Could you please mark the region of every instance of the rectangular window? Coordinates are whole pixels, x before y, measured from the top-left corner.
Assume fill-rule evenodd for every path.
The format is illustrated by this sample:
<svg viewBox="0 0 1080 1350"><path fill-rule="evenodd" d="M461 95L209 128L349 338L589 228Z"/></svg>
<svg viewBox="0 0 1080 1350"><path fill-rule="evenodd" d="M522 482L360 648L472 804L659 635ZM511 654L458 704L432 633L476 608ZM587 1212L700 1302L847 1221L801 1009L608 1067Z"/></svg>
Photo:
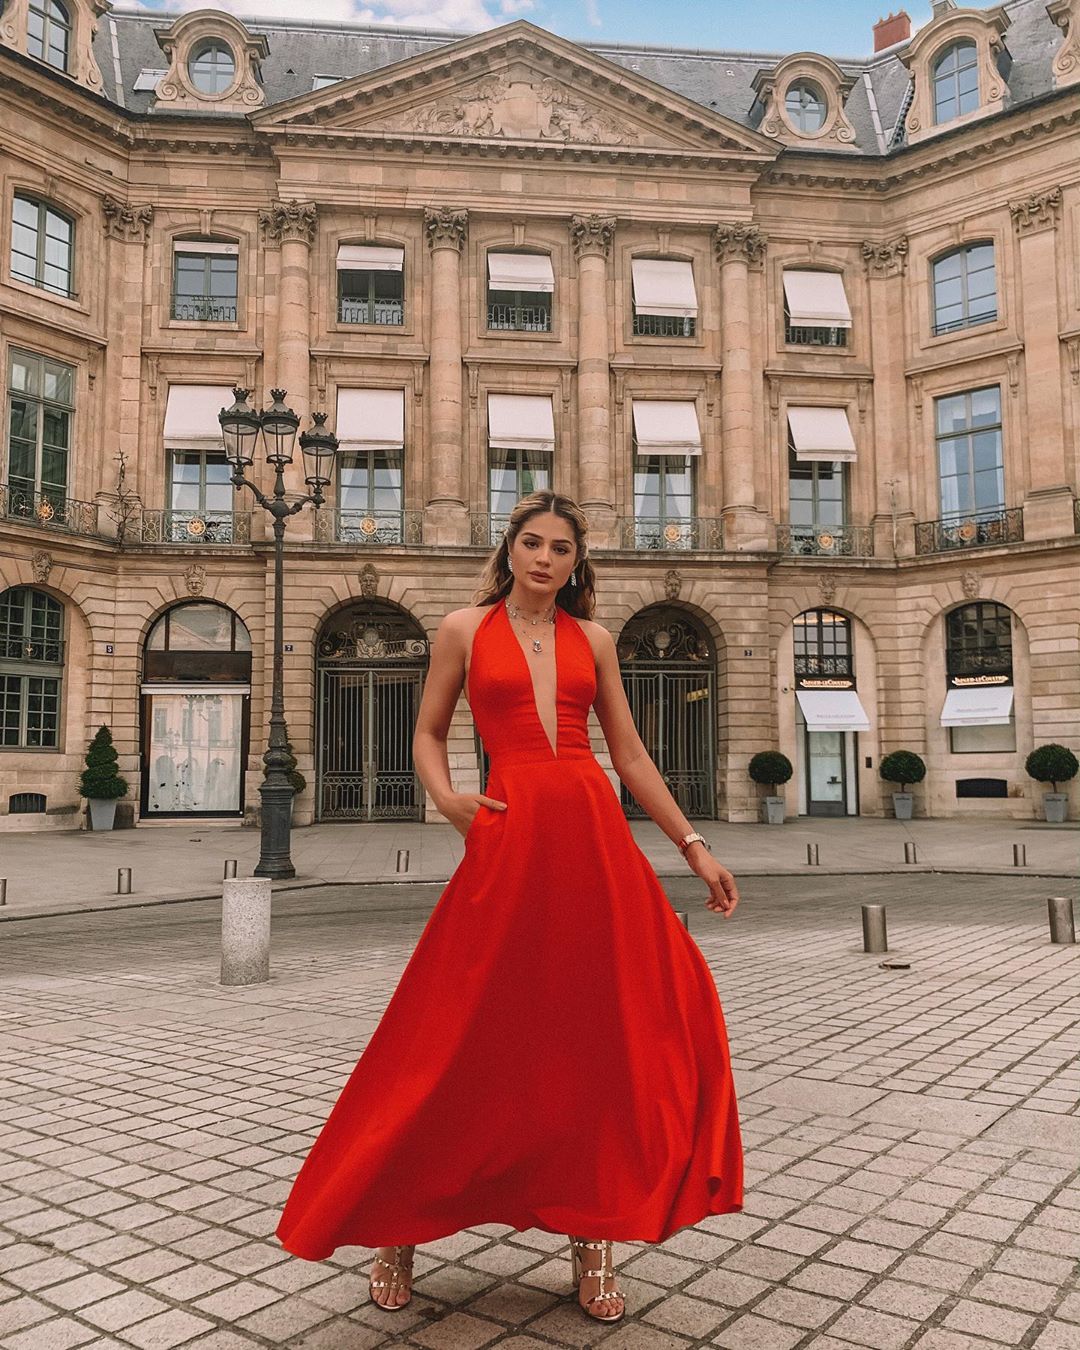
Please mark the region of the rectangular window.
<svg viewBox="0 0 1080 1350"><path fill-rule="evenodd" d="M212 241L176 241L174 252L172 319L206 323L232 323L237 321L238 270L238 245L231 243Z"/></svg>
<svg viewBox="0 0 1080 1350"><path fill-rule="evenodd" d="M7 748L51 749L58 747L61 674L64 656L62 607L51 596L30 588L20 587L7 590L0 599L0 746Z"/></svg>
<svg viewBox="0 0 1080 1350"><path fill-rule="evenodd" d="M631 261L633 311L632 331L635 336L690 337L695 336L698 307L691 263L687 261L646 258L636 258Z"/></svg>
<svg viewBox="0 0 1080 1350"><path fill-rule="evenodd" d="M799 461L793 449L789 449L789 519L794 530L813 533L821 526L836 528L844 526L847 522L846 516L845 467L842 462L818 460Z"/></svg>
<svg viewBox="0 0 1080 1350"><path fill-rule="evenodd" d="M337 257L338 294L338 316L341 323L386 326L401 326L404 322L404 248L367 245L339 245Z"/></svg>
<svg viewBox="0 0 1080 1350"><path fill-rule="evenodd" d="M33 353L13 349L9 359L7 477L9 515L34 515L46 519L63 510L67 493L68 465L74 407L74 368Z"/></svg>
<svg viewBox="0 0 1080 1350"><path fill-rule="evenodd" d="M233 541L233 524L234 489L231 480L231 466L223 452L191 450L173 450L170 456L170 517L167 538L177 542L229 543Z"/></svg>
<svg viewBox="0 0 1080 1350"><path fill-rule="evenodd" d="M846 347L852 320L841 273L786 268L783 273L785 331L785 343L799 346Z"/></svg>
<svg viewBox="0 0 1080 1350"><path fill-rule="evenodd" d="M362 543L401 543L404 536L404 391L400 389L338 389L336 430L340 441L337 481L337 538L342 541Z"/></svg>
<svg viewBox="0 0 1080 1350"><path fill-rule="evenodd" d="M1004 510L1004 479L1000 392L998 385L942 397L935 400L936 431L940 492L940 512L943 520Z"/></svg>
<svg viewBox="0 0 1080 1350"><path fill-rule="evenodd" d="M933 332L938 335L988 322L997 318L996 279L993 243L985 243L954 251L935 261L932 266L933 312Z"/></svg>
<svg viewBox="0 0 1080 1350"><path fill-rule="evenodd" d="M550 332L552 327L552 302L554 287L554 276L550 257L546 254L493 253L487 255L488 276L487 325L489 330L537 332Z"/></svg>
<svg viewBox="0 0 1080 1350"><path fill-rule="evenodd" d="M501 533L516 502L523 496L532 492L551 489L551 456L541 451L492 447L489 452L489 510L492 517L492 533Z"/></svg>
<svg viewBox="0 0 1080 1350"><path fill-rule="evenodd" d="M955 754L1001 752L1013 752L1016 748L1015 716L1011 715L1008 725L956 726L949 727L950 752Z"/></svg>
<svg viewBox="0 0 1080 1350"><path fill-rule="evenodd" d="M74 223L44 202L26 196L16 195L13 202L11 256L11 274L17 280L45 289L53 294L69 298L73 296L72 282L74 251Z"/></svg>

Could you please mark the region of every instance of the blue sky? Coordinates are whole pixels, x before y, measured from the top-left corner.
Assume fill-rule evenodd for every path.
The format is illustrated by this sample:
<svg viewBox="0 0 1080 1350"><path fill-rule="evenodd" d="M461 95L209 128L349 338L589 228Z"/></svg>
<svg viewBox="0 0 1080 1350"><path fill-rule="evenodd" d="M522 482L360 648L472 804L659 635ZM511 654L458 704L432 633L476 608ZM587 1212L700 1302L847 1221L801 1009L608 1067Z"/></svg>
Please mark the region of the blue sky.
<svg viewBox="0 0 1080 1350"><path fill-rule="evenodd" d="M301 13L306 19L345 20L474 31L522 17L571 39L786 53L804 49L835 55L865 55L872 50L872 24L880 17L904 5L904 0L621 0L311 0L299 7L296 0L219 0L216 6L237 14L289 18ZM174 11L208 7L214 0L156 0L150 7ZM911 0L906 6L916 28L930 18L930 0ZM990 0L968 0L978 7L987 7Z"/></svg>

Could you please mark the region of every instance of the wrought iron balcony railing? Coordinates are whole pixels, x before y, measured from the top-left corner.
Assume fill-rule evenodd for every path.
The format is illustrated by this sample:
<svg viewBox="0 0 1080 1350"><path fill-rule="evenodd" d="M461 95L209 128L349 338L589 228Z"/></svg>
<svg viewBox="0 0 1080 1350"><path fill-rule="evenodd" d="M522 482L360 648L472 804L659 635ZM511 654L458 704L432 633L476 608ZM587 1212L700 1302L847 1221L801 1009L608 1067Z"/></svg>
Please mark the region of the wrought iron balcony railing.
<svg viewBox="0 0 1080 1350"><path fill-rule="evenodd" d="M315 513L315 538L320 542L336 542L370 546L398 544L418 545L423 543L423 516L421 512L399 511L383 511L337 510L324 508Z"/></svg>
<svg viewBox="0 0 1080 1350"><path fill-rule="evenodd" d="M777 547L780 552L800 556L839 557L872 557L874 550L873 529L867 526L839 525L800 525L782 524L777 526Z"/></svg>
<svg viewBox="0 0 1080 1350"><path fill-rule="evenodd" d="M0 659L8 661L22 661L36 663L60 665L64 663L65 644L63 640L46 637L21 636L10 636L0 642Z"/></svg>
<svg viewBox="0 0 1080 1350"><path fill-rule="evenodd" d="M490 303L488 307L488 330L551 332L552 310L547 306L518 306L510 304Z"/></svg>
<svg viewBox="0 0 1080 1350"><path fill-rule="evenodd" d="M500 542L503 534L509 523L510 518L509 514L487 513L477 513L470 516L471 544L483 547L496 547Z"/></svg>
<svg viewBox="0 0 1080 1350"><path fill-rule="evenodd" d="M843 348L848 345L848 329L844 327L802 326L785 324L785 342L790 345L802 346Z"/></svg>
<svg viewBox="0 0 1080 1350"><path fill-rule="evenodd" d="M76 500L57 491L39 492L12 485L0 485L0 514L9 519L54 531L85 536L97 536L101 533L98 504Z"/></svg>
<svg viewBox="0 0 1080 1350"><path fill-rule="evenodd" d="M372 301L344 298L339 301L339 322L346 324L390 326L402 326L404 321L404 300L391 298Z"/></svg>
<svg viewBox="0 0 1080 1350"><path fill-rule="evenodd" d="M794 654L794 671L796 676L802 678L851 678L853 674L853 661L851 655L846 653L831 655L813 654L804 652Z"/></svg>
<svg viewBox="0 0 1080 1350"><path fill-rule="evenodd" d="M146 510L142 512L140 538L142 543L162 543L192 545L246 544L250 542L250 512L202 512L167 509L163 510Z"/></svg>
<svg viewBox="0 0 1080 1350"><path fill-rule="evenodd" d="M633 318L632 331L635 336L651 336L677 338L691 338L695 336L696 322L695 317L681 317L647 314L640 314L635 312Z"/></svg>
<svg viewBox="0 0 1080 1350"><path fill-rule="evenodd" d="M1007 676L1011 681L1012 671L1012 659L1011 646L988 645L980 648L946 650L946 672L948 676L992 675Z"/></svg>
<svg viewBox="0 0 1080 1350"><path fill-rule="evenodd" d="M620 521L619 546L624 549L670 551L718 550L723 548L722 521L717 518L702 518L666 519L638 517Z"/></svg>
<svg viewBox="0 0 1080 1350"><path fill-rule="evenodd" d="M235 297L190 296L174 296L172 311L172 319L204 323L237 322L237 305Z"/></svg>
<svg viewBox="0 0 1080 1350"><path fill-rule="evenodd" d="M955 515L938 520L915 523L915 550L918 555L982 546L1004 545L1024 541L1022 508L1004 508L998 510L974 512L966 515Z"/></svg>

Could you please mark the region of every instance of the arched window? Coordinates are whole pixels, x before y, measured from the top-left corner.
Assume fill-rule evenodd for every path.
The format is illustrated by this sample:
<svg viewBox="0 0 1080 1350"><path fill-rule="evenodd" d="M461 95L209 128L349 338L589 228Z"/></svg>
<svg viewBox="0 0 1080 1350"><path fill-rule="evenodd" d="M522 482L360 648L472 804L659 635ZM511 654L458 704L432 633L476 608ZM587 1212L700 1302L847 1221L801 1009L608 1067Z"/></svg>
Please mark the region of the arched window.
<svg viewBox="0 0 1080 1350"><path fill-rule="evenodd" d="M1004 605L990 601L975 601L948 612L945 623L945 651L948 691L942 722L949 730L950 751L955 754L1016 750L1012 646L1012 612Z"/></svg>
<svg viewBox="0 0 1080 1350"><path fill-rule="evenodd" d="M1011 611L1005 606L991 601L977 601L952 610L946 619L946 667L948 676L1006 675L1012 680L1012 632Z"/></svg>
<svg viewBox="0 0 1080 1350"><path fill-rule="evenodd" d="M230 608L211 602L194 601L176 606L166 611L154 624L148 636L146 645L148 651L177 652L203 652L214 651L239 653L251 651L250 635L242 620Z"/></svg>
<svg viewBox="0 0 1080 1350"><path fill-rule="evenodd" d="M933 332L937 335L995 320L997 313L994 245L989 242L963 246L938 258L932 263L933 303Z"/></svg>
<svg viewBox="0 0 1080 1350"><path fill-rule="evenodd" d="M60 71L66 72L68 68L71 28L71 20L67 9L56 0L30 0L27 24L27 51L30 56L44 61Z"/></svg>
<svg viewBox="0 0 1080 1350"><path fill-rule="evenodd" d="M17 587L0 594L0 748L56 749L59 743L61 680L64 661L63 606L48 594L30 587Z"/></svg>
<svg viewBox="0 0 1080 1350"><path fill-rule="evenodd" d="M188 74L192 84L201 93L215 95L225 93L233 85L236 74L236 61L231 48L222 39L212 38L199 43L193 50L188 63Z"/></svg>
<svg viewBox="0 0 1080 1350"><path fill-rule="evenodd" d="M977 46L973 41L965 39L951 45L933 62L932 75L934 118L935 124L943 124L974 110L979 106Z"/></svg>
<svg viewBox="0 0 1080 1350"><path fill-rule="evenodd" d="M237 318L238 261L239 246L236 242L209 238L174 239L172 318L203 323L234 323Z"/></svg>
<svg viewBox="0 0 1080 1350"><path fill-rule="evenodd" d="M794 619L794 664L796 677L830 677L851 678L854 673L850 620L843 614L824 609L803 612Z"/></svg>
<svg viewBox="0 0 1080 1350"><path fill-rule="evenodd" d="M809 80L799 80L789 86L785 96L785 110L788 120L796 131L807 134L816 133L824 124L827 112L827 103L821 90Z"/></svg>
<svg viewBox="0 0 1080 1350"><path fill-rule="evenodd" d="M73 296L72 276L73 272L75 227L73 221L46 202L25 194L16 193L13 200L10 269L15 279L68 298Z"/></svg>

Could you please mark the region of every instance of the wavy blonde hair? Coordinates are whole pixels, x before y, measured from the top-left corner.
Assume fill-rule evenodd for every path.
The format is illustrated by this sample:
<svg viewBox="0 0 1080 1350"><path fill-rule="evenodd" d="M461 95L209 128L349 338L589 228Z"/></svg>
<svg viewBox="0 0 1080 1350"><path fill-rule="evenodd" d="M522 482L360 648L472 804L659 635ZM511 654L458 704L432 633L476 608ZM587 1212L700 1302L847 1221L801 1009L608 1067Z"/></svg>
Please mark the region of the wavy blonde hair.
<svg viewBox="0 0 1080 1350"><path fill-rule="evenodd" d="M570 524L577 547L577 558L572 575L576 575L578 584L573 587L569 579L556 595L556 604L576 618L591 619L594 613L596 576L588 555L587 542L588 522L581 508L569 497L542 489L527 495L513 507L503 538L484 566L473 601L478 606L492 605L507 596L512 588L513 580L509 565L509 549L526 523L537 514L553 513Z"/></svg>

